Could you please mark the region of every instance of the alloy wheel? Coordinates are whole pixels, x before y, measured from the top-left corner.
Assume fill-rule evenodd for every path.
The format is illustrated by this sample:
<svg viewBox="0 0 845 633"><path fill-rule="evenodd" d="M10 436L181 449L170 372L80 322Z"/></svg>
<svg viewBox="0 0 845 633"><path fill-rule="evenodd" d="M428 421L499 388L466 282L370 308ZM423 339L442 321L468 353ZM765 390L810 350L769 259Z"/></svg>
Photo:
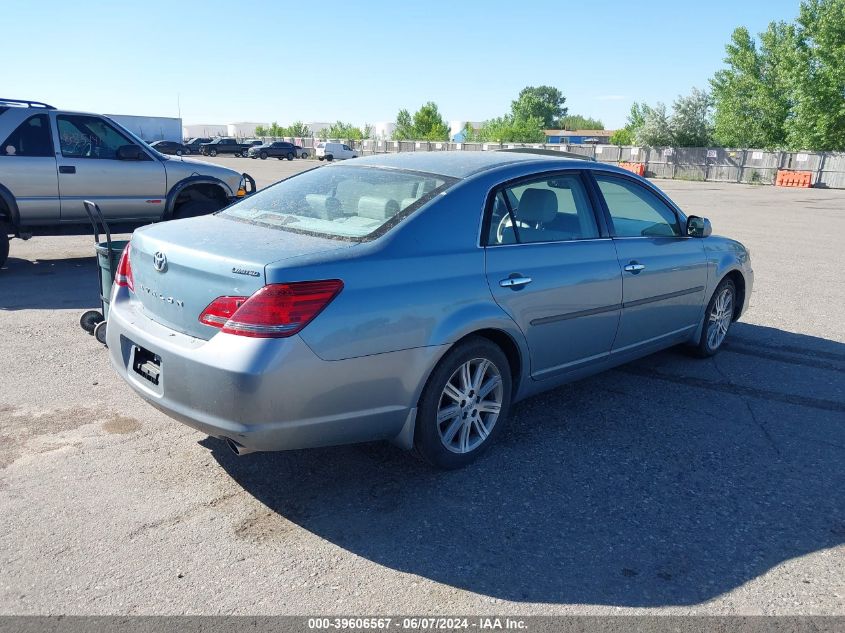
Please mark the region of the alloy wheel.
<svg viewBox="0 0 845 633"><path fill-rule="evenodd" d="M732 288L728 286L723 289L716 298L708 318L707 343L710 349L717 349L725 339L733 317L733 292Z"/></svg>
<svg viewBox="0 0 845 633"><path fill-rule="evenodd" d="M502 406L504 393L501 373L493 362L484 358L475 358L464 363L455 371L446 383L440 398L437 411L437 426L440 440L449 451L461 454L469 453L479 447L489 436L498 419Z"/></svg>

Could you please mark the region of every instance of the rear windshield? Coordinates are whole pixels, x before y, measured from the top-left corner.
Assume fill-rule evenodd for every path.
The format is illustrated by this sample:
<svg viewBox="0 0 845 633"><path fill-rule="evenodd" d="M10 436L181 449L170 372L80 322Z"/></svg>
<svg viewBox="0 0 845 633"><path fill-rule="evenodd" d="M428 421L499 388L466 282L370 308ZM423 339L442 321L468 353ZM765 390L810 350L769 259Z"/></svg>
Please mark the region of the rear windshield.
<svg viewBox="0 0 845 633"><path fill-rule="evenodd" d="M255 194L221 212L222 216L279 229L334 238L360 241L373 238L385 232L414 210L452 184L456 180L443 176L416 172L341 165L334 165L313 169L286 180Z"/></svg>

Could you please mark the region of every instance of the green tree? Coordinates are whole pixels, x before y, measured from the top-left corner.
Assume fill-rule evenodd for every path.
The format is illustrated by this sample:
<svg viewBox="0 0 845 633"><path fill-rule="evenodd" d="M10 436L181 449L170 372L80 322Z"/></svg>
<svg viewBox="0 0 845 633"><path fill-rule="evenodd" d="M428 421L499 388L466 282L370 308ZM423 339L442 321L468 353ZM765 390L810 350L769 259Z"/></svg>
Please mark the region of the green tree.
<svg viewBox="0 0 845 633"><path fill-rule="evenodd" d="M688 96L679 96L673 105L673 112L669 121L673 145L681 147L707 147L713 142L713 100L708 92L694 88Z"/></svg>
<svg viewBox="0 0 845 633"><path fill-rule="evenodd" d="M511 105L511 114L515 120L528 120L535 116L541 120L541 128L547 129L555 126L559 120L567 114L568 110L563 106L566 100L559 89L544 85L535 87L529 86L522 89L517 98Z"/></svg>
<svg viewBox="0 0 845 633"><path fill-rule="evenodd" d="M434 141L446 141L449 137L449 127L443 119L440 113L437 105L433 102L426 102L413 116L413 127L416 139Z"/></svg>
<svg viewBox="0 0 845 633"><path fill-rule="evenodd" d="M304 137L311 137L311 130L306 124L301 121L296 121L287 128L288 135L287 133L286 136L297 137L303 138Z"/></svg>
<svg viewBox="0 0 845 633"><path fill-rule="evenodd" d="M633 102L624 128L615 132L611 137L610 142L616 145L633 145L636 141L636 133L643 124L647 115L651 110L650 106L644 103Z"/></svg>
<svg viewBox="0 0 845 633"><path fill-rule="evenodd" d="M268 129L261 125L259 125L255 127L255 131L254 132L256 136L261 137L269 136Z"/></svg>
<svg viewBox="0 0 845 633"><path fill-rule="evenodd" d="M349 140L360 140L364 138L363 131L358 127L352 124L341 121L336 121L335 123L320 131L319 136L322 140L330 139Z"/></svg>
<svg viewBox="0 0 845 633"><path fill-rule="evenodd" d="M795 149L810 149L820 151L845 150L845 0L805 0L801 5L794 38L794 59L791 81L793 87L791 116L787 118L785 127L788 146Z"/></svg>
<svg viewBox="0 0 845 633"><path fill-rule="evenodd" d="M362 138L369 139L373 138L374 128L373 124L365 123L361 129L362 133Z"/></svg>
<svg viewBox="0 0 845 633"><path fill-rule="evenodd" d="M600 120L576 114L571 114L561 118L558 123L559 129L570 130L600 130L604 129L604 123Z"/></svg>
<svg viewBox="0 0 845 633"><path fill-rule="evenodd" d="M542 142L546 139L543 131L542 120L538 117L530 117L526 119L520 119L510 115L504 115L484 122L479 130L470 140L486 142L512 142L535 143Z"/></svg>
<svg viewBox="0 0 845 633"><path fill-rule="evenodd" d="M611 144L622 146L633 145L634 141L634 135L631 130L626 127L614 132L609 139Z"/></svg>
<svg viewBox="0 0 845 633"><path fill-rule="evenodd" d="M414 128L410 112L406 109L401 109L397 115L395 123L395 128L391 137L395 140L413 140Z"/></svg>
<svg viewBox="0 0 845 633"><path fill-rule="evenodd" d="M636 131L634 135L635 141L638 145L654 147L668 146L673 144L673 138L670 120L663 103L659 102L653 107L650 107L644 116L642 124Z"/></svg>
<svg viewBox="0 0 845 633"><path fill-rule="evenodd" d="M392 135L393 140L415 140L446 141L449 137L449 127L443 119L436 104L432 102L427 102L412 115L405 109L399 110L395 123L396 127Z"/></svg>
<svg viewBox="0 0 845 633"><path fill-rule="evenodd" d="M793 27L784 23L771 23L765 33L761 34L759 48L747 29L742 27L735 30L726 49L726 68L717 72L711 81L715 108L714 129L715 141L722 146L774 148L784 146L786 142L786 122L791 110L792 77L794 69L795 32Z"/></svg>

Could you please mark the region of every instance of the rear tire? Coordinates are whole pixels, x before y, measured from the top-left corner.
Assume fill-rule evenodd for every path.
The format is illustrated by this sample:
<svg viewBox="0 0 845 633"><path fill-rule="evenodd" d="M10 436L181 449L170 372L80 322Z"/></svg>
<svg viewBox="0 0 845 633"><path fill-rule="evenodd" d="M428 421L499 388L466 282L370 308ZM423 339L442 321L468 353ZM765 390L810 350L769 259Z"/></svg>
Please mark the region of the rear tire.
<svg viewBox="0 0 845 633"><path fill-rule="evenodd" d="M705 312L701 335L693 350L694 354L702 358L711 357L718 352L726 339L733 320L736 302L736 290L734 282L730 278L725 278L720 282L709 301Z"/></svg>
<svg viewBox="0 0 845 633"><path fill-rule="evenodd" d="M303 152L300 157L302 159L306 159L308 158L308 154L307 152Z"/></svg>
<svg viewBox="0 0 845 633"><path fill-rule="evenodd" d="M183 155L183 151L181 150L177 150L176 153L177 156L181 156Z"/></svg>
<svg viewBox="0 0 845 633"><path fill-rule="evenodd" d="M329 154L325 157L327 161L331 162L333 159L333 155Z"/></svg>
<svg viewBox="0 0 845 633"><path fill-rule="evenodd" d="M321 156L317 158L319 159L318 160L322 162L324 159L325 158Z"/></svg>
<svg viewBox="0 0 845 633"><path fill-rule="evenodd" d="M3 231L0 235L0 269L4 266L7 260L9 252L9 240L8 235ZM5 231L5 229L0 229L0 230Z"/></svg>
<svg viewBox="0 0 845 633"><path fill-rule="evenodd" d="M443 469L454 469L469 465L490 446L501 431L508 417L512 390L512 380L508 360L500 348L483 337L471 337L458 344L443 357L430 376L420 398L414 436L414 447L417 454L428 463Z"/></svg>

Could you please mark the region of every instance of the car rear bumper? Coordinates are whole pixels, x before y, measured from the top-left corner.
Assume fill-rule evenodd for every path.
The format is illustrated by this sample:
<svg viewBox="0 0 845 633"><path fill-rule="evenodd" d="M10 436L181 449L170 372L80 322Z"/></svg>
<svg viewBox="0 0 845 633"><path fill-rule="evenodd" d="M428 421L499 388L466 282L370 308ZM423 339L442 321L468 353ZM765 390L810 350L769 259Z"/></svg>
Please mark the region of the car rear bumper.
<svg viewBox="0 0 845 633"><path fill-rule="evenodd" d="M258 339L219 333L207 341L173 331L146 316L141 306L124 287L114 289L107 330L110 359L115 370L140 396L168 415L211 436L233 440L245 448L244 452L295 449L398 438L416 405L423 382L444 350L440 347L419 348L338 361L326 361L318 357L298 336L282 339ZM160 357L160 378L157 386L134 370L133 359L137 347Z"/></svg>

